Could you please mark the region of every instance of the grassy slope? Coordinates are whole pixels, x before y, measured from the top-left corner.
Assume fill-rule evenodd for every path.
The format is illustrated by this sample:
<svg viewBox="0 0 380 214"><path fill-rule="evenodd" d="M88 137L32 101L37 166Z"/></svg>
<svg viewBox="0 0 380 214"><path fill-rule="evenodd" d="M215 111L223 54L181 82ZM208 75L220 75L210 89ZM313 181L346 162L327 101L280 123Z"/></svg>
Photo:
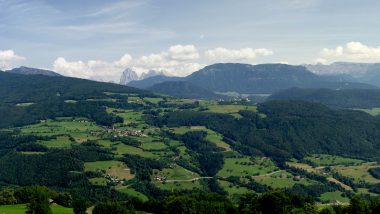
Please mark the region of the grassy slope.
<svg viewBox="0 0 380 214"><path fill-rule="evenodd" d="M25 204L19 204L15 205L0 205L0 213L3 214L23 214L26 212L27 208ZM74 213L72 209L73 208L67 208L59 205L54 204L50 206L53 214L72 214Z"/></svg>

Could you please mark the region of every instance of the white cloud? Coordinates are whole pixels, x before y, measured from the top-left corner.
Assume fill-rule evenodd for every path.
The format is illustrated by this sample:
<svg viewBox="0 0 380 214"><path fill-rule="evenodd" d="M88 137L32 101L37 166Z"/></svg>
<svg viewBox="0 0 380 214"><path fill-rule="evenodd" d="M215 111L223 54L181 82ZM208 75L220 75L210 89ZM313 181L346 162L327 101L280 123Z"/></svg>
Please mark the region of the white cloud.
<svg viewBox="0 0 380 214"><path fill-rule="evenodd" d="M338 46L333 49L325 48L321 50L320 54L320 58L315 61L325 64L329 62L339 61L360 62L380 62L380 46L374 47L368 46L359 42L353 42L348 43L343 46Z"/></svg>
<svg viewBox="0 0 380 214"><path fill-rule="evenodd" d="M63 75L103 81L111 81L118 82L123 70L130 67L140 75L150 70L163 71L170 75L179 76L186 76L204 67L206 65L200 62L207 60L202 59L197 48L193 45L174 45L163 51L158 53L154 53L134 58L127 53L118 60L110 62L100 60L80 61L69 61L62 57L57 58L53 64L53 69ZM258 49L246 48L238 50L231 50L223 48L218 48L205 51L205 55L208 60L210 62L224 62L228 61L237 62L251 62L261 56L268 56L274 53L270 50L266 49Z"/></svg>
<svg viewBox="0 0 380 214"><path fill-rule="evenodd" d="M130 55L125 55L119 60L113 62L109 62L98 60L91 60L86 62L82 61L68 61L64 58L60 57L55 60L53 64L53 69L59 73L66 76L97 80L100 81L118 81L121 72L128 64L132 59Z"/></svg>
<svg viewBox="0 0 380 214"><path fill-rule="evenodd" d="M276 63L283 64L291 64L287 61L279 61Z"/></svg>
<svg viewBox="0 0 380 214"><path fill-rule="evenodd" d="M188 60L194 60L199 58L200 57L198 51L195 47L194 45L177 45L169 47L169 51L170 57L175 60L185 61Z"/></svg>
<svg viewBox="0 0 380 214"><path fill-rule="evenodd" d="M120 60L114 62L115 66L120 67L124 67L128 66L131 62L132 60L132 56L128 54L126 54L120 58Z"/></svg>
<svg viewBox="0 0 380 214"><path fill-rule="evenodd" d="M7 69L11 68L12 65L17 62L23 60L25 60L25 58L16 54L13 50L5 50L1 51L0 49L0 69Z"/></svg>
<svg viewBox="0 0 380 214"><path fill-rule="evenodd" d="M132 64L136 71L145 72L149 70L155 70L164 71L171 75L180 76L185 76L204 67L205 66L194 61L200 58L199 52L194 45L177 45L171 46L168 50L157 54L152 54L145 56L143 56L138 59L133 61Z"/></svg>
<svg viewBox="0 0 380 214"><path fill-rule="evenodd" d="M251 62L260 56L268 56L273 54L273 51L264 48L258 49L246 48L235 50L223 48L216 48L214 49L208 50L204 53L209 60L219 62L225 62L238 61Z"/></svg>

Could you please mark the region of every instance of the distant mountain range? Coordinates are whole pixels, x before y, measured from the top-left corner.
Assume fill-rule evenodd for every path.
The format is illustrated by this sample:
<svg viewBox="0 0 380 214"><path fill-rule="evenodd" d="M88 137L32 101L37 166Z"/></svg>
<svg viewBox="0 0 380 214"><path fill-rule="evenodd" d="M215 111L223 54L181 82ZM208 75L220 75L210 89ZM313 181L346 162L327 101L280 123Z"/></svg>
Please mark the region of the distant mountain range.
<svg viewBox="0 0 380 214"><path fill-rule="evenodd" d="M143 73L139 76L137 72L131 68L126 68L123 72L120 79L120 84L122 85L126 85L133 81L142 80L153 77L158 76L165 76L165 72L161 71L149 70L148 72L144 73Z"/></svg>
<svg viewBox="0 0 380 214"><path fill-rule="evenodd" d="M352 81L365 83L374 85L380 87L380 63L360 63L340 62L336 62L329 65L318 64L314 65L304 65L307 69L319 75L329 76L333 76L337 77L338 76L348 78Z"/></svg>
<svg viewBox="0 0 380 214"><path fill-rule="evenodd" d="M27 67L23 67L22 65L22 67L11 69L13 70L8 70L4 72L15 74L32 75L36 75L53 76L57 77L59 76L63 76L55 72L48 70L33 68Z"/></svg>
<svg viewBox="0 0 380 214"><path fill-rule="evenodd" d="M355 63L337 62L329 65L306 65L298 66L282 64L267 64L255 65L232 63L225 63L213 64L193 73L186 77L179 77L167 76L165 72L152 70L140 75L131 68L127 68L123 73L120 79L120 84L153 91L183 98L196 98L211 99L229 96L236 93L238 97L255 97L259 95L261 101L267 96L274 93L291 88L303 88L318 89L322 88L334 90L355 89L378 89L376 86L380 87L380 63L368 64L370 63ZM61 76L60 74L52 71L34 68L24 67L20 67L4 72L16 74L30 75Z"/></svg>
<svg viewBox="0 0 380 214"><path fill-rule="evenodd" d="M375 88L367 84L346 82L329 81L311 72L302 66L297 66L282 64L264 64L258 65L236 64L228 63L226 64L217 64L206 67L186 77L186 80L194 84L209 90L223 92L234 91L239 93L254 94L270 94L274 92L293 87L308 88L329 88L333 89L356 88Z"/></svg>
<svg viewBox="0 0 380 214"><path fill-rule="evenodd" d="M188 97L201 97L200 95L196 96L190 89L196 86L209 94L217 92L235 92L241 94L271 94L275 92L294 87L305 88L351 89L349 88L368 89L375 89L376 87L368 84L357 82L349 76L322 76L315 74L307 69L306 66L297 66L282 64L268 64L254 65L230 63L209 65L208 66L185 77L174 77L158 76L130 82L129 86L145 89L155 90L165 88L166 94L174 95L178 93L176 88L170 89L170 85L173 85L172 81L178 81L191 83L192 87L187 87ZM159 83L159 87L154 86Z"/></svg>

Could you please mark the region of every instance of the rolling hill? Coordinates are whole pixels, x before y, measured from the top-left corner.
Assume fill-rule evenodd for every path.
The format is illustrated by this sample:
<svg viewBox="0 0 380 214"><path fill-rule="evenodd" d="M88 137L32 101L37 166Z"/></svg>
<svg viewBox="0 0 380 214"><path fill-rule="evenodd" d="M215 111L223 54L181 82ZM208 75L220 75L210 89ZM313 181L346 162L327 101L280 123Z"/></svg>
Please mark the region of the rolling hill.
<svg viewBox="0 0 380 214"><path fill-rule="evenodd" d="M7 103L24 102L36 102L50 100L48 99L59 97L62 99L80 99L84 97L89 98L97 98L106 96L103 92L114 92L137 93L141 93L144 91L135 88L109 83L104 83L81 79L59 76L33 75L32 76L26 75L14 74L6 72L2 72L0 75L0 96L1 102Z"/></svg>
<svg viewBox="0 0 380 214"><path fill-rule="evenodd" d="M58 76L63 76L55 72L48 70L34 68L26 67L22 66L22 67L11 69L13 70L7 70L6 72L14 74L32 75L38 75L53 76L57 77Z"/></svg>

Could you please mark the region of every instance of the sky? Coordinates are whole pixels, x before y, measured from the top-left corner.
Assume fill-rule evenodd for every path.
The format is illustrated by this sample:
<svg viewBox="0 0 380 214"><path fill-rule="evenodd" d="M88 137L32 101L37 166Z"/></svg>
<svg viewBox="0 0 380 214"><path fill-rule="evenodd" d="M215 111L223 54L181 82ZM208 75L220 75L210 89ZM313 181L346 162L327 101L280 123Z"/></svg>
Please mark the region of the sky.
<svg viewBox="0 0 380 214"><path fill-rule="evenodd" d="M64 75L106 81L118 81L123 70L130 66L140 74L152 69L163 71L175 76L185 76L207 65L222 62L231 62L255 64L266 63L282 63L297 64L320 63L326 64L338 61L363 62L380 62L380 1L372 0L197 0L69 0L62 1L53 0L0 0L0 70L5 70L22 65L53 70Z"/></svg>

